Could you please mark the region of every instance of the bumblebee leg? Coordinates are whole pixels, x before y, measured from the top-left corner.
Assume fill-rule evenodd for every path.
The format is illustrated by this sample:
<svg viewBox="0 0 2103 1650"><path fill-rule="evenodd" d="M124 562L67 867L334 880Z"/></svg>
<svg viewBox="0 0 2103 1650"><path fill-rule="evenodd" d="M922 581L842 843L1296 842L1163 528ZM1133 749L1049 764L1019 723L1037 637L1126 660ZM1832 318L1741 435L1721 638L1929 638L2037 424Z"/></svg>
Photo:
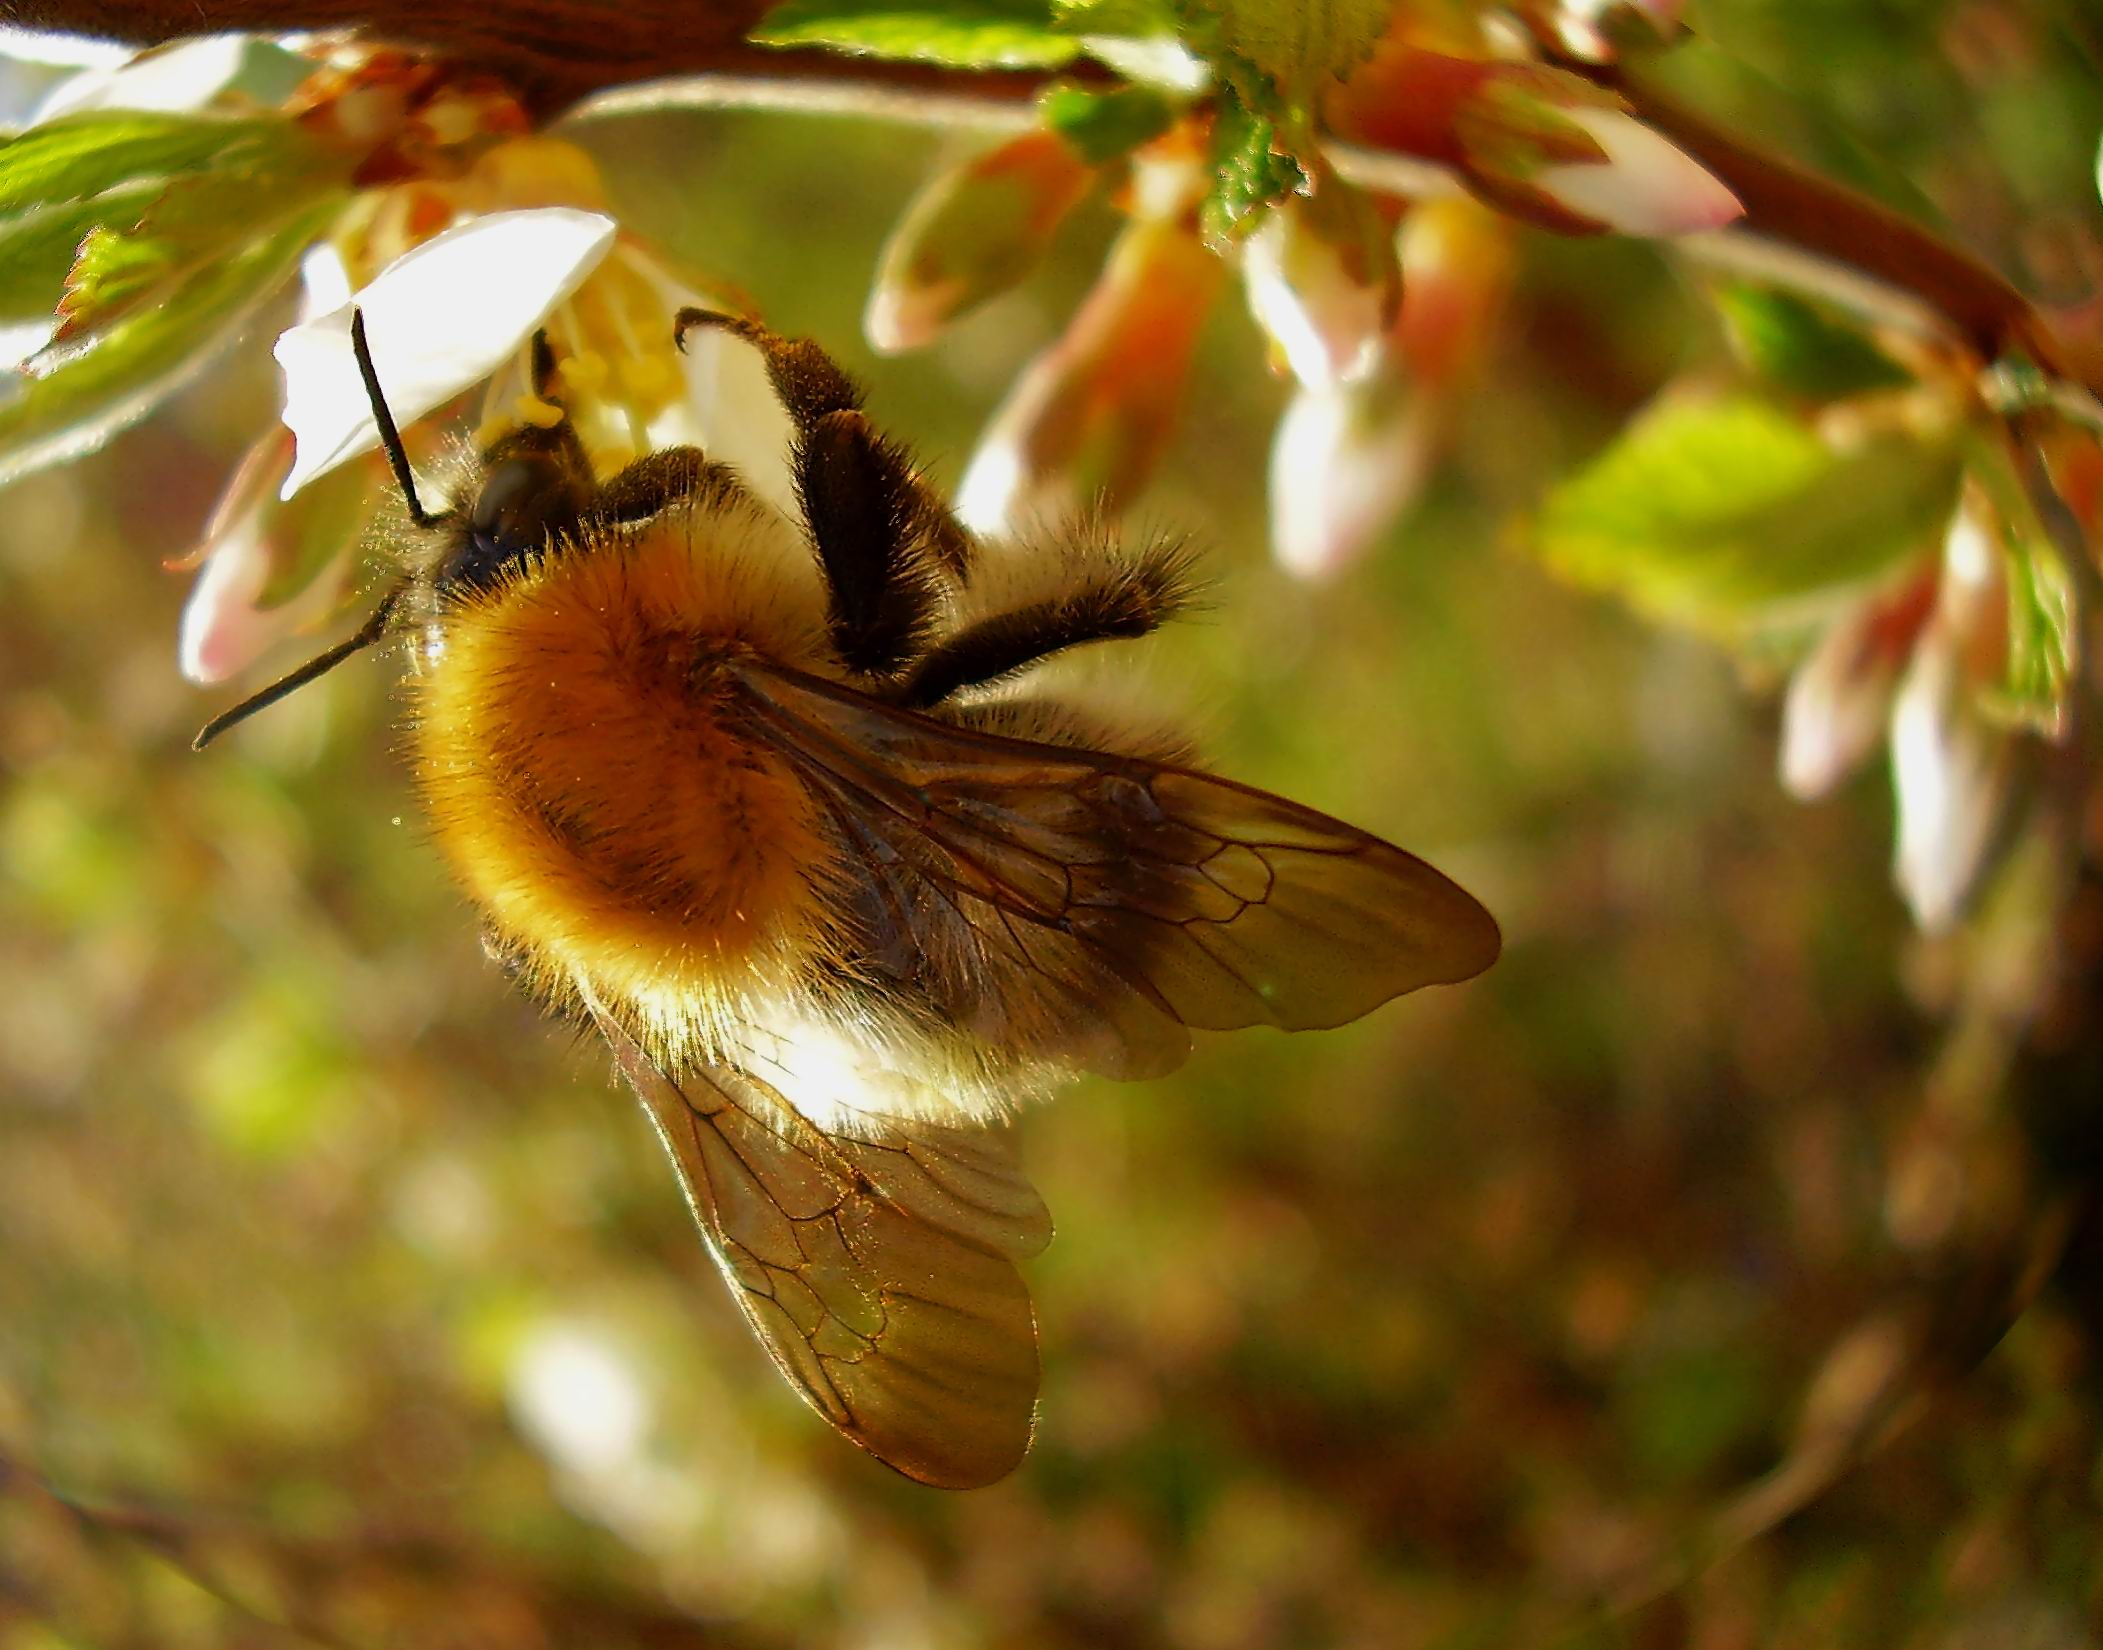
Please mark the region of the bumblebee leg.
<svg viewBox="0 0 2103 1650"><path fill-rule="evenodd" d="M1152 548L1115 571L1056 596L1036 601L973 623L926 650L898 690L898 701L912 708L931 708L957 692L1005 678L1055 653L1090 642L1144 636L1189 605L1192 595L1188 559L1181 545L1170 541Z"/></svg>
<svg viewBox="0 0 2103 1650"><path fill-rule="evenodd" d="M749 321L691 308L679 312L674 337L704 324L730 331L757 347L796 430L790 463L805 521L830 590L829 626L834 644L849 667L864 674L893 675L920 652L944 573L962 578L972 543L935 494L922 483L903 447L877 432L861 410L862 390L822 349L810 341L785 339Z"/></svg>
<svg viewBox="0 0 2103 1650"><path fill-rule="evenodd" d="M707 460L698 448L671 447L649 453L619 471L601 486L590 503L588 514L593 521L609 524L628 523L646 519L692 497L715 503L744 496L744 490L730 467Z"/></svg>

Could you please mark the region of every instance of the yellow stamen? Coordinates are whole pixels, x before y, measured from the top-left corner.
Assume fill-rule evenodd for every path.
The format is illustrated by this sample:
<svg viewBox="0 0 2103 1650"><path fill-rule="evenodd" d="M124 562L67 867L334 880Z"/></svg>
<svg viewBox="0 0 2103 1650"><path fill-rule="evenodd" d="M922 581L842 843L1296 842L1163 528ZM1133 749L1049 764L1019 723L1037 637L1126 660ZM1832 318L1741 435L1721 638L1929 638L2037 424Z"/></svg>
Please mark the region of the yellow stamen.
<svg viewBox="0 0 2103 1650"><path fill-rule="evenodd" d="M517 417L521 422L542 429L552 428L560 423L565 415L562 407L533 395L521 395L514 404Z"/></svg>

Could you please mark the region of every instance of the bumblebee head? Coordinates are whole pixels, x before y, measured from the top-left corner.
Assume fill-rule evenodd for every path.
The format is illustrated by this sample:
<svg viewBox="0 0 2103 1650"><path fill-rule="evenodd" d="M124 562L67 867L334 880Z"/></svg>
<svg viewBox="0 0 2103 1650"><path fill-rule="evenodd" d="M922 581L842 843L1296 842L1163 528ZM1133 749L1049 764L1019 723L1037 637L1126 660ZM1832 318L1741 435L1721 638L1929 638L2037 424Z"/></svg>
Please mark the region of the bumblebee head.
<svg viewBox="0 0 2103 1650"><path fill-rule="evenodd" d="M594 491L590 462L566 415L546 398L555 365L543 334L533 339L533 387L536 399L554 414L547 423L529 423L501 437L482 454L481 480L471 504L434 513L423 507L402 440L373 367L362 311L353 310L350 331L353 354L369 400L382 450L395 476L409 520L419 529L444 532L449 538L436 566L421 578L408 573L394 581L358 632L209 722L192 743L199 750L229 728L308 683L384 636L413 584L425 581L440 594L485 589L520 560L537 554L580 527Z"/></svg>
<svg viewBox="0 0 2103 1650"><path fill-rule="evenodd" d="M567 418L548 428L528 426L504 436L483 454L481 483L472 501L461 512L449 513L454 539L433 573L439 591L488 588L510 566L545 549L579 528L595 490L589 462Z"/></svg>

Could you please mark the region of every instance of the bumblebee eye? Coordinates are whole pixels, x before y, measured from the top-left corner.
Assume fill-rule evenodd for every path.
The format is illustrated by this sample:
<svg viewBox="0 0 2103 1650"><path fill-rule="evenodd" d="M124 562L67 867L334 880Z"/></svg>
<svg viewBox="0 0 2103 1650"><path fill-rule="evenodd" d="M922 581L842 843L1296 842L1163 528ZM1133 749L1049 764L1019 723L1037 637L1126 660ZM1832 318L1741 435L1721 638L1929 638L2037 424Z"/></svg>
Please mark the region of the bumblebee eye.
<svg viewBox="0 0 2103 1650"><path fill-rule="evenodd" d="M489 468L467 518L465 540L443 576L445 582L484 583L507 563L547 546L557 534L578 524L583 504L565 467L548 456L533 454L505 458Z"/></svg>

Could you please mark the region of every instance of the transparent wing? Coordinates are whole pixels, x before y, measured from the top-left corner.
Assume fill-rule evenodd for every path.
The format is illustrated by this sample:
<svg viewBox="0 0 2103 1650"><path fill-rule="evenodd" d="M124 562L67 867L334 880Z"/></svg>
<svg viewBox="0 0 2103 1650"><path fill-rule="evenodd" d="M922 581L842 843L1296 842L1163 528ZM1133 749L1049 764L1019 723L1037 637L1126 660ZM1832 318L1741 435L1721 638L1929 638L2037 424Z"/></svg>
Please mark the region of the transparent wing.
<svg viewBox="0 0 2103 1650"><path fill-rule="evenodd" d="M1383 840L1271 794L1172 765L985 734L883 704L844 686L754 663L742 670L755 731L792 761L825 804L863 882L861 925L873 965L972 1035L1018 1052L1057 1056L1111 1076L1152 1076L1174 1067L1189 1050L1188 1030L1267 1024L1291 1030L1339 1026L1405 991L1470 978L1495 960L1501 939L1489 912L1444 874Z"/></svg>
<svg viewBox="0 0 2103 1650"><path fill-rule="evenodd" d="M881 1119L886 1138L873 1141L823 1133L770 1085L746 1072L716 1066L679 1083L657 1068L619 1025L594 1005L593 1014L670 1155L708 1245L756 1334L785 1376L814 1408L852 1441L904 1475L941 1488L970 1488L993 1482L1017 1466L1030 1441L1039 1374L1035 1320L1015 1259L1039 1252L1050 1238L1050 1218L1016 1164L1006 1131L957 1129L906 1119Z"/></svg>

